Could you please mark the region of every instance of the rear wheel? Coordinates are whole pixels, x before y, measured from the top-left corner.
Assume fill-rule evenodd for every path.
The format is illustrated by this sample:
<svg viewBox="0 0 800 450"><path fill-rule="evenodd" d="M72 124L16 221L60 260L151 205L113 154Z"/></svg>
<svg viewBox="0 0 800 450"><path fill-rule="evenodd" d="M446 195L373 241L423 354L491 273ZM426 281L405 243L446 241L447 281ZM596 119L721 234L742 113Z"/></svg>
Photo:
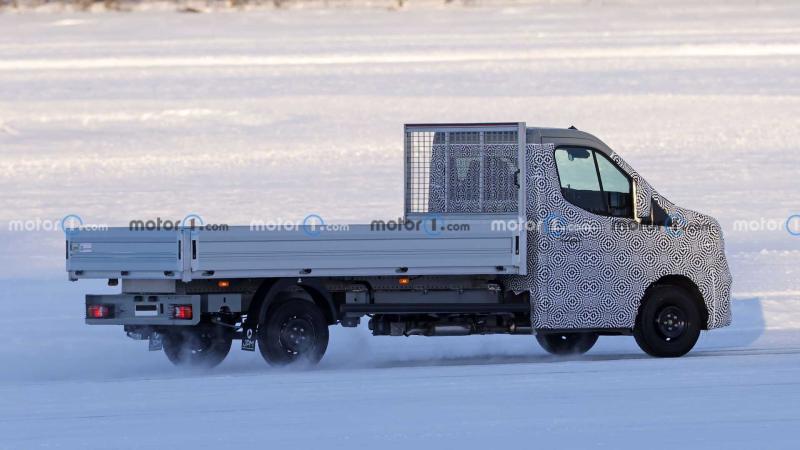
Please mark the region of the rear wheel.
<svg viewBox="0 0 800 450"><path fill-rule="evenodd" d="M289 299L269 309L265 324L259 324L258 333L258 342L261 355L269 364L279 366L295 363L304 363L316 364L321 360L327 348L329 336L328 325L323 313L313 302L302 299Z"/></svg>
<svg viewBox="0 0 800 450"><path fill-rule="evenodd" d="M652 288L640 307L634 330L634 335L637 343L643 351L653 356L662 357L676 357L681 356L689 352L697 342L702 327L700 310L696 300L687 290L681 287L672 285L663 285Z"/></svg>
<svg viewBox="0 0 800 450"><path fill-rule="evenodd" d="M596 342L599 336L595 333L587 332L572 332L568 333L537 333L536 338L540 345L548 352L555 355L574 355L586 353Z"/></svg>
<svg viewBox="0 0 800 450"><path fill-rule="evenodd" d="M213 324L204 323L192 327L176 326L174 330L167 331L163 335L163 349L168 359L176 365L211 368L219 364L225 359L230 350L233 338L233 329Z"/></svg>

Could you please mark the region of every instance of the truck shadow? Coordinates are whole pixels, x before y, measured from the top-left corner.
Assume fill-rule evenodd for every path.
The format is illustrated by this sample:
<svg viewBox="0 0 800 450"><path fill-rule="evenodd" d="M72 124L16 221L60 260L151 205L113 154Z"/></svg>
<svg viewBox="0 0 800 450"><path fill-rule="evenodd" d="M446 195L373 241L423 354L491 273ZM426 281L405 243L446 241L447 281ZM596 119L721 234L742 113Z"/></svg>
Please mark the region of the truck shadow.
<svg viewBox="0 0 800 450"><path fill-rule="evenodd" d="M263 375L267 373L277 374L289 372L316 372L401 368L489 366L535 364L539 365L590 362L651 360L656 361L678 361L687 359L733 357L760 355L800 355L800 335L793 330L774 330L765 337L766 326L763 300L759 298L741 298L732 302L733 322L730 327L703 332L695 349L683 357L671 360L654 358L642 352L630 336L602 336L596 346L585 355L556 356L545 353L538 345L533 337L518 336L529 341L529 346L513 346L510 353L494 352L483 349L470 354L455 356L442 355L449 349L447 345L429 348L417 355L405 354L394 346L415 345L407 342L394 342L390 345L399 352L393 357L379 351L375 354L368 344L360 348L355 359L353 354L332 354L333 359L323 359L321 366L292 366L284 368L265 368L262 361L254 355L243 355L225 363L212 374L217 375ZM173 376L209 376L209 371L184 371ZM365 333L361 338L368 341L374 338ZM464 352L464 346L453 349ZM164 374L160 371L156 371L156 377ZM793 339L790 335L799 336Z"/></svg>

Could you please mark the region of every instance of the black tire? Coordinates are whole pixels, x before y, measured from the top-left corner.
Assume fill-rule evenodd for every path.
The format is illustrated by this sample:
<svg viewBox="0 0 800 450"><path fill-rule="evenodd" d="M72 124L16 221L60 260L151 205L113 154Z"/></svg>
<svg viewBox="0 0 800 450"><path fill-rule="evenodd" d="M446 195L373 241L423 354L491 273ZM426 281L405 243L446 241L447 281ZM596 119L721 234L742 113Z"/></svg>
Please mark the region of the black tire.
<svg viewBox="0 0 800 450"><path fill-rule="evenodd" d="M555 355L576 355L585 353L592 348L598 338L597 333L587 332L573 332L569 333L537 333L536 338L540 345L548 352Z"/></svg>
<svg viewBox="0 0 800 450"><path fill-rule="evenodd" d="M327 348L329 337L328 324L323 313L313 302L302 299L290 299L270 308L264 324L259 324L258 331L258 342L261 355L270 365L281 366L296 363L316 364L321 360Z"/></svg>
<svg viewBox="0 0 800 450"><path fill-rule="evenodd" d="M699 337L702 326L702 315L696 299L685 289L679 286L669 285L660 285L650 289L647 296L640 306L634 330L634 336L637 343L643 351L652 356L661 357L679 357L689 352L695 345Z"/></svg>
<svg viewBox="0 0 800 450"><path fill-rule="evenodd" d="M176 326L171 330L163 333L163 350L170 362L177 366L187 366L205 368L215 367L221 363L230 351L233 338L233 329L209 323L203 323L192 327Z"/></svg>

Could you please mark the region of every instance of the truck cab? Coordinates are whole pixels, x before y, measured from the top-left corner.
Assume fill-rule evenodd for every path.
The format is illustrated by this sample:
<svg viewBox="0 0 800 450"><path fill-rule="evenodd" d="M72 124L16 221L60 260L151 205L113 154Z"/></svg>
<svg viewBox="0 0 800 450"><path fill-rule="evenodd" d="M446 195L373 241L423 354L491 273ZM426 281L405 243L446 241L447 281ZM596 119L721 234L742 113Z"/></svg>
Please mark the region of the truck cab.
<svg viewBox="0 0 800 450"><path fill-rule="evenodd" d="M643 351L655 356L681 356L692 349L701 331L730 324L730 278L720 226L713 218L672 204L598 138L578 130L528 127L524 122L469 124L409 124L404 127L405 214L401 219L329 229L302 224L278 230L247 227L212 230L188 223L175 230L72 230L67 233L67 269L70 279L107 278L110 284L122 283L120 295L86 295L87 324L123 325L129 337L150 341L150 350L163 350L173 363L212 366L222 361L237 338L243 350L258 350L269 364L320 361L328 345L328 326L356 327L365 317L374 336L431 336L503 333L533 335L548 352L559 355L588 352L600 335L633 335Z"/></svg>

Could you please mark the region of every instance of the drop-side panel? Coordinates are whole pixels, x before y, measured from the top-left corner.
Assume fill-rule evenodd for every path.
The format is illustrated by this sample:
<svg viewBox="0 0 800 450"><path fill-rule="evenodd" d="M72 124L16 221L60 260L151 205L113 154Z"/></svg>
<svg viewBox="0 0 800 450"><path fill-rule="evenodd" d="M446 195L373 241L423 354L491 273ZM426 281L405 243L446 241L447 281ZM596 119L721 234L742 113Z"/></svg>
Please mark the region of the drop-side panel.
<svg viewBox="0 0 800 450"><path fill-rule="evenodd" d="M243 227L234 227L225 232L197 231L192 234L196 256L192 261L192 278L251 276L351 276L412 274L477 274L518 273L516 233L504 230L494 231L488 221L465 222L458 223L470 231L440 231L436 232L372 230L368 225L351 225L347 231L318 231L302 230L258 231Z"/></svg>
<svg viewBox="0 0 800 450"><path fill-rule="evenodd" d="M89 231L82 230L70 232L67 237L67 269L73 278L114 278L130 276L132 278L177 278L181 269L181 259L179 255L181 235L179 231L137 231L126 228L110 228L102 231L93 230Z"/></svg>
<svg viewBox="0 0 800 450"><path fill-rule="evenodd" d="M438 223L435 231L424 225L413 231L396 231L374 229L367 225L349 225L346 230L320 231L301 228L289 230L254 230L249 227L231 227L225 231L186 230L182 231L133 231L126 228L113 228L103 231L80 231L69 236L67 242L67 268L70 278L177 279L259 277L413 275L519 274L520 266L518 232L502 227L509 221L449 221ZM449 225L457 227L460 231L438 229Z"/></svg>

